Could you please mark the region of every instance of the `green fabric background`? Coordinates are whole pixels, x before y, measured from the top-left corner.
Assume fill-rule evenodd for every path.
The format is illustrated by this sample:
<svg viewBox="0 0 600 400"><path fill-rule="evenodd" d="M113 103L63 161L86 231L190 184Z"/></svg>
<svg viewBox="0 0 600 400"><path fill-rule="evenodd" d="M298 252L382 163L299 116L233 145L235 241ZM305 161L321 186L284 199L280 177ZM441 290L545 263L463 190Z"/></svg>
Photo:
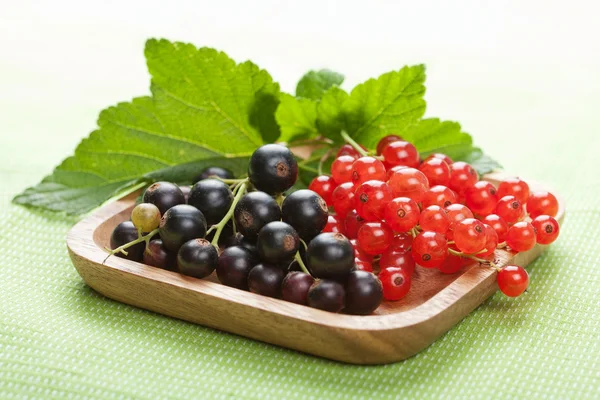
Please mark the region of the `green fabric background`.
<svg viewBox="0 0 600 400"><path fill-rule="evenodd" d="M446 33L450 38L423 39L412 45L399 40L396 53L373 37L352 42L336 39L337 26L320 36L276 35L286 28L252 25L254 43L242 40L244 30L231 34L212 11L194 16L178 9L168 28L151 25L164 15L157 10L143 23L113 16L109 11L95 10L94 18L76 24L70 12L89 15L71 4L53 2L52 9L15 9L0 25L0 38L15 38L4 43L0 74L0 398L273 398L482 398L554 398L591 399L600 397L600 181L598 100L600 92L598 50L580 19L573 19L569 29L554 29L570 18L557 8L545 23L531 18L527 25L514 25L497 9L500 20L477 22L483 43L435 20L423 29ZM64 237L75 220L9 205L12 196L50 172L94 126L93 121L101 107L147 92L147 75L143 69L142 38L163 35L229 50L236 59L254 58L290 90L298 76L308 68L323 65L348 73L349 87L368 77L407 63L423 61L428 64L428 115L459 119L479 144L514 174L548 183L567 200L567 213L559 240L529 268L531 282L529 292L514 300L497 293L433 345L407 361L385 366L361 367L332 362L157 315L108 300L86 287L68 259ZM302 25L310 19L292 15L312 7L291 10L286 21ZM516 34L539 31L540 26L550 41ZM120 4L119 15L136 15L137 9ZM316 18L323 28L334 17L324 12ZM40 26L31 32L22 23L31 18ZM206 29L203 35L190 35L188 29ZM285 46L268 41L275 37L287 41ZM508 25L510 39L498 39ZM512 2L514 14L525 5ZM347 11L361 16L362 10ZM537 7L529 15L539 16ZM328 51L335 44L337 52Z"/></svg>

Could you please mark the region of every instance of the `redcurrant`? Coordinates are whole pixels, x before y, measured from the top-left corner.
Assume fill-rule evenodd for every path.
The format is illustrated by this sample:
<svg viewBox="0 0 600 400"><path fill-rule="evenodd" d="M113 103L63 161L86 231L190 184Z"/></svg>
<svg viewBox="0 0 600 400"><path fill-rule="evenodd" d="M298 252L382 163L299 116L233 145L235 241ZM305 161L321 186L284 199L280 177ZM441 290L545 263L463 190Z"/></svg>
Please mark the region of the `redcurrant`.
<svg viewBox="0 0 600 400"><path fill-rule="evenodd" d="M421 202L429 186L426 176L418 170L413 168L403 168L397 170L389 177L388 184L393 193L394 197L407 197L412 199L417 202Z"/></svg>
<svg viewBox="0 0 600 400"><path fill-rule="evenodd" d="M450 222L450 229L454 229L455 224L465 219L475 217L469 208L461 204L452 204L444 208L447 214Z"/></svg>
<svg viewBox="0 0 600 400"><path fill-rule="evenodd" d="M497 233L495 229L491 226L487 224L484 224L485 229L486 239L485 244L483 250L485 250L484 252L480 252L478 256L484 257L488 256L494 253L497 247L499 242L499 238Z"/></svg>
<svg viewBox="0 0 600 400"><path fill-rule="evenodd" d="M549 192L542 191L540 192L535 192L531 193L529 198L527 202L527 211L532 219L540 215L548 215L554 218L558 212L558 202L556 198L553 194Z"/></svg>
<svg viewBox="0 0 600 400"><path fill-rule="evenodd" d="M499 242L504 242L506 238L506 235L508 231L508 224L502 218L495 214L489 214L482 219L482 222L492 227L497 233Z"/></svg>
<svg viewBox="0 0 600 400"><path fill-rule="evenodd" d="M473 168L472 166L467 163L458 161L452 164L450 168L451 172L450 180L448 185L450 189L454 190L456 192L460 195L463 195L468 188L477 182L478 178L477 172Z"/></svg>
<svg viewBox="0 0 600 400"><path fill-rule="evenodd" d="M439 158L427 158L419 167L419 169L427 178L430 186L441 185L447 186L449 184L450 176L450 168L448 164L443 160Z"/></svg>
<svg viewBox="0 0 600 400"><path fill-rule="evenodd" d="M438 233L445 234L448 230L450 226L450 221L448 216L444 209L437 205L433 205L424 209L421 213L419 219L419 224L422 230L433 231Z"/></svg>
<svg viewBox="0 0 600 400"><path fill-rule="evenodd" d="M381 254L391 245L394 235L392 229L386 224L382 222L364 222L358 230L357 240L359 245L364 252L371 255L377 255Z"/></svg>
<svg viewBox="0 0 600 400"><path fill-rule="evenodd" d="M334 180L331 176L323 175L314 178L309 185L308 189L315 192L324 199L328 206L332 206L332 196L333 192L337 186Z"/></svg>
<svg viewBox="0 0 600 400"><path fill-rule="evenodd" d="M491 213L495 210L498 201L496 188L489 182L485 181L478 181L472 186L468 188L465 192L466 205L470 208L472 212L482 215L487 215Z"/></svg>
<svg viewBox="0 0 600 400"><path fill-rule="evenodd" d="M442 207L446 207L452 204L457 202L457 197L454 191L445 186L438 185L430 188L423 196L422 201L423 207L428 207L434 205Z"/></svg>
<svg viewBox="0 0 600 400"><path fill-rule="evenodd" d="M370 262L372 262L373 258L373 256L366 253L362 250L358 244L358 243L357 239L351 239L350 241L353 246L355 259L361 259Z"/></svg>
<svg viewBox="0 0 600 400"><path fill-rule="evenodd" d="M365 221L357 214L356 210L351 210L347 215L344 222L345 234L349 239L353 239L357 238L358 231L360 227Z"/></svg>
<svg viewBox="0 0 600 400"><path fill-rule="evenodd" d="M322 231L323 232L327 232L340 233L344 234L344 226L343 224L344 222L339 216L335 215L329 215L328 218L327 223L325 227Z"/></svg>
<svg viewBox="0 0 600 400"><path fill-rule="evenodd" d="M415 268L415 261L410 253L401 253L397 252L392 249L388 249L382 254L379 262L380 268L384 269L386 268L393 267L400 268L407 271L411 276Z"/></svg>
<svg viewBox="0 0 600 400"><path fill-rule="evenodd" d="M518 221L524 217L524 211L520 202L513 196L503 196L498 202L494 213L503 219L509 224L512 224Z"/></svg>
<svg viewBox="0 0 600 400"><path fill-rule="evenodd" d="M388 145L389 143L397 141L401 141L402 139L400 136L393 134L385 136L381 139L380 140L377 145L376 150L377 155L381 155L384 147Z"/></svg>
<svg viewBox="0 0 600 400"><path fill-rule="evenodd" d="M498 198L501 198L508 195L513 196L523 204L527 202L530 194L530 190L528 184L524 181L518 178L508 178L499 184L497 192Z"/></svg>
<svg viewBox="0 0 600 400"><path fill-rule="evenodd" d="M354 208L354 196L355 188L353 182L345 182L336 187L332 195L332 200L334 209L337 215L343 218Z"/></svg>
<svg viewBox="0 0 600 400"><path fill-rule="evenodd" d="M355 258L354 262L357 270L359 270L369 272L373 272L373 267L371 262L365 259Z"/></svg>
<svg viewBox="0 0 600 400"><path fill-rule="evenodd" d="M419 220L420 210L418 204L412 199L405 197L398 197L389 202L385 205L384 212L385 221L395 232L404 232L408 231L416 226Z"/></svg>
<svg viewBox="0 0 600 400"><path fill-rule="evenodd" d="M402 165L415 168L419 166L420 159L419 154L415 146L409 142L403 141L394 141L382 148L382 155L387 165L394 166Z"/></svg>
<svg viewBox="0 0 600 400"><path fill-rule="evenodd" d="M369 180L359 185L355 192L354 200L356 212L366 221L377 221L383 219L385 206L392 200L392 193L386 182L375 180Z"/></svg>
<svg viewBox="0 0 600 400"><path fill-rule="evenodd" d="M442 264L446 258L448 253L448 245L446 239L443 235L436 232L427 231L423 231L414 238L412 245L412 254L416 263L426 268L435 268Z"/></svg>
<svg viewBox="0 0 600 400"><path fill-rule="evenodd" d="M535 228L536 234L536 239L537 243L546 245L551 243L555 241L559 234L559 226L557 221L553 217L546 215L539 215L533 220L531 224Z"/></svg>
<svg viewBox="0 0 600 400"><path fill-rule="evenodd" d="M345 144L341 146L336 155L336 157L339 157L345 155L350 156L356 159L361 157L361 155L352 145L348 144Z"/></svg>
<svg viewBox="0 0 600 400"><path fill-rule="evenodd" d="M426 160L433 158L437 158L441 159L446 162L447 165L450 166L453 164L453 160L448 156L446 154L440 153L434 153L430 155L429 155Z"/></svg>
<svg viewBox="0 0 600 400"><path fill-rule="evenodd" d="M444 261L438 268L442 273L447 274L453 274L459 272L463 267L469 263L469 260L466 258L450 254L449 253L447 257Z"/></svg>
<svg viewBox="0 0 600 400"><path fill-rule="evenodd" d="M509 247L513 250L517 252L522 252L527 251L531 249L535 246L536 242L536 233L534 228L531 223L523 221L522 222L518 222L509 228L506 238L506 242Z"/></svg>
<svg viewBox="0 0 600 400"><path fill-rule="evenodd" d="M486 232L484 224L480 221L473 218L467 218L455 224L453 234L454 242L458 249L464 253L471 254L475 254L482 250L486 243Z"/></svg>
<svg viewBox="0 0 600 400"><path fill-rule="evenodd" d="M357 186L369 180L373 180L386 181L386 170L382 162L373 157L367 156L358 159L353 163L351 171L351 181Z"/></svg>
<svg viewBox="0 0 600 400"><path fill-rule="evenodd" d="M356 159L354 157L347 155L343 155L338 157L334 160L332 164L331 169L332 176L335 182L339 185L343 183L352 181L352 165Z"/></svg>
<svg viewBox="0 0 600 400"><path fill-rule="evenodd" d="M383 290L383 296L386 300L395 301L402 299L408 294L411 284L410 274L402 268L389 267L382 270L379 275L379 278L382 284Z"/></svg>
<svg viewBox="0 0 600 400"><path fill-rule="evenodd" d="M523 293L527 289L529 282L529 277L527 272L522 267L513 265L507 265L498 272L497 281L500 290L508 297L516 297Z"/></svg>

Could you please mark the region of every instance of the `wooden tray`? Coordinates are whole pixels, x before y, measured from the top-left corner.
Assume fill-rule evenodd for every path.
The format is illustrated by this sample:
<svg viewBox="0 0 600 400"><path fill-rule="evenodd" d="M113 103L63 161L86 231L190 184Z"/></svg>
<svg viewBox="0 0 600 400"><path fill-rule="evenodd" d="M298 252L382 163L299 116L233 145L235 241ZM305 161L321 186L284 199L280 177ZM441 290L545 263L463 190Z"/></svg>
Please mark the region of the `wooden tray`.
<svg viewBox="0 0 600 400"><path fill-rule="evenodd" d="M116 202L106 205L74 226L67 236L67 243L73 264L88 285L102 294L115 300L173 317L334 360L357 364L381 364L402 360L415 354L429 345L456 324L497 290L495 269L473 265L456 274L445 275L436 270L417 268L413 277L411 291L407 297L397 302L384 302L372 316L355 316L331 313L243 291L220 284L214 274L203 280L197 279L112 256L103 265L111 232L117 224L129 218L137 194L132 194ZM537 245L533 250L515 255L506 250L496 250L497 265L516 264L525 267L541 254L544 246ZM484 178L496 184L506 176L496 172ZM565 212L564 201L559 199L560 207L557 220L562 221Z"/></svg>

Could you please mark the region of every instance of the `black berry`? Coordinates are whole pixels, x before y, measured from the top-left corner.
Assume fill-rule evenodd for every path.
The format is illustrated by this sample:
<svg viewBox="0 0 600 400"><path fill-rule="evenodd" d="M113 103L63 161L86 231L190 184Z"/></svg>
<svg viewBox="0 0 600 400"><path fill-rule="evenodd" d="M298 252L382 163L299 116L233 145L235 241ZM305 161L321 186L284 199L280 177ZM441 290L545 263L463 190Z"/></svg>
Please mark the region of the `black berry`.
<svg viewBox="0 0 600 400"><path fill-rule="evenodd" d="M270 264L279 265L285 264L286 269L293 259L300 245L300 239L294 228L283 222L275 221L267 224L260 230L257 241L257 245L259 256L262 261Z"/></svg>
<svg viewBox="0 0 600 400"><path fill-rule="evenodd" d="M344 308L345 302L345 293L344 288L339 282L328 280L317 280L310 288L308 292L307 302L310 307L332 312L339 312Z"/></svg>
<svg viewBox="0 0 600 400"><path fill-rule="evenodd" d="M171 208L163 215L159 228L160 235L166 248L176 253L184 243L192 239L203 238L206 234L207 227L205 218L201 211L194 207L189 205L178 205Z"/></svg>
<svg viewBox="0 0 600 400"><path fill-rule="evenodd" d="M177 254L177 264L181 274L201 279L211 274L217 266L218 258L218 253L215 247L208 241L204 239L192 239L183 244L180 248Z"/></svg>
<svg viewBox="0 0 600 400"><path fill-rule="evenodd" d="M132 221L126 221L117 225L112 232L110 240L110 246L114 251L114 249L132 241L138 239L138 232ZM145 242L141 242L130 247L124 250L129 254L126 255L120 252L114 254L117 256L133 261L141 261L142 259L145 246Z"/></svg>
<svg viewBox="0 0 600 400"><path fill-rule="evenodd" d="M345 286L345 307L344 311L351 314L366 315L370 314L381 304L383 297L383 288L381 283L375 275L369 272L357 270L350 272L347 278Z"/></svg>
<svg viewBox="0 0 600 400"><path fill-rule="evenodd" d="M282 220L295 228L301 238L306 241L310 240L321 232L325 228L328 218L328 210L326 202L316 193L310 190L305 189L296 191L287 196L283 202L282 207Z"/></svg>
<svg viewBox="0 0 600 400"><path fill-rule="evenodd" d="M154 204L160 211L161 215L164 215L167 210L177 205L186 204L185 195L178 186L169 182L156 182L147 188L143 196L143 202Z"/></svg>
<svg viewBox="0 0 600 400"><path fill-rule="evenodd" d="M177 260L176 254L166 249L161 239L155 239L150 241L143 254L143 260L144 264L171 271L177 271Z"/></svg>
<svg viewBox="0 0 600 400"><path fill-rule="evenodd" d="M233 173L226 169L219 167L208 167L202 171L199 175L194 178L193 182L197 182L201 180L210 178L211 177L217 177L223 179L233 179L234 177Z"/></svg>
<svg viewBox="0 0 600 400"><path fill-rule="evenodd" d="M266 264L258 264L252 268L248 276L248 287L251 292L267 296L276 298L280 297L281 291L281 285L286 273L280 268Z"/></svg>
<svg viewBox="0 0 600 400"><path fill-rule="evenodd" d="M248 276L251 269L258 263L258 259L255 254L243 247L237 246L233 246L225 249L219 257L218 264L216 270L217 275L219 280L222 284L244 290L248 290Z"/></svg>
<svg viewBox="0 0 600 400"><path fill-rule="evenodd" d="M308 267L312 275L317 278L323 278L339 280L344 280L348 275L354 266L354 252L353 247L349 240L343 235L339 233L322 233L316 237L309 243L307 251L307 257Z"/></svg>
<svg viewBox="0 0 600 400"><path fill-rule="evenodd" d="M279 221L281 218L281 210L275 200L267 194L259 191L255 191L247 194L242 197L234 209L234 217L236 226L248 241L255 241L260 230L264 226L268 223L274 221Z"/></svg>
<svg viewBox="0 0 600 400"><path fill-rule="evenodd" d="M228 185L216 179L206 179L200 181L193 186L189 197L188 204L198 208L205 216L208 225L218 224L228 212L233 201L233 195Z"/></svg>
<svg viewBox="0 0 600 400"><path fill-rule="evenodd" d="M259 190L272 195L282 193L292 187L296 183L298 172L298 167L296 159L289 149L283 146L276 144L268 144L260 147L252 154L249 165L248 174L251 183Z"/></svg>
<svg viewBox="0 0 600 400"><path fill-rule="evenodd" d="M313 277L303 272L293 271L295 272L289 272L282 282L282 299L288 301L298 304L307 305L308 292L314 281Z"/></svg>

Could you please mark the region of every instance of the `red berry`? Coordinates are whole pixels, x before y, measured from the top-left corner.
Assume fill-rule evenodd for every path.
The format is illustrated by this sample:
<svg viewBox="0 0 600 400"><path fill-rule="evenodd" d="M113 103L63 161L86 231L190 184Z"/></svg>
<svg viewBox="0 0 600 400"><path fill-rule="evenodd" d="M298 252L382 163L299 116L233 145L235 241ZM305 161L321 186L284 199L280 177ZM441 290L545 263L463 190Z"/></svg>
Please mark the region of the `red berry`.
<svg viewBox="0 0 600 400"><path fill-rule="evenodd" d="M351 210L347 215L344 222L345 234L349 239L353 239L357 238L358 231L360 227L365 221L357 214L356 210Z"/></svg>
<svg viewBox="0 0 600 400"><path fill-rule="evenodd" d="M434 205L436 205L444 208L452 204L457 202L457 197L454 191L445 186L438 185L430 188L423 196L422 201L423 207L428 207Z"/></svg>
<svg viewBox="0 0 600 400"><path fill-rule="evenodd" d="M439 158L427 158L419 167L419 169L427 178L430 186L441 185L447 186L449 184L450 176L450 168L448 164L443 160Z"/></svg>
<svg viewBox="0 0 600 400"><path fill-rule="evenodd" d="M357 186L369 180L373 180L386 181L386 169L382 162L373 157L367 156L358 159L353 163L351 171L351 181Z"/></svg>
<svg viewBox="0 0 600 400"><path fill-rule="evenodd" d="M357 238L360 248L366 253L370 255L378 255L383 253L391 244L394 236L392 231L387 224L380 222L365 222L359 229Z"/></svg>
<svg viewBox="0 0 600 400"><path fill-rule="evenodd" d="M459 271L466 265L470 262L469 259L451 254L448 254L447 258L444 261L438 268L442 273L447 274L453 274Z"/></svg>
<svg viewBox="0 0 600 400"><path fill-rule="evenodd" d="M355 192L354 200L356 212L366 221L377 221L383 219L385 206L392 200L392 194L390 189L385 182L376 180L369 180L359 185Z"/></svg>
<svg viewBox="0 0 600 400"><path fill-rule="evenodd" d="M323 232L327 232L340 233L344 234L344 229L343 222L344 222L339 216L335 215L330 215L329 214L327 223L325 227L322 231Z"/></svg>
<svg viewBox="0 0 600 400"><path fill-rule="evenodd" d="M450 229L454 229L455 224L465 219L470 218L474 218L473 214L469 208L461 204L452 204L444 208L447 214L450 222Z"/></svg>
<svg viewBox="0 0 600 400"><path fill-rule="evenodd" d="M534 228L536 232L536 239L537 243L546 245L551 243L555 241L559 234L559 225L557 221L552 217L547 215L540 215L535 218L531 223Z"/></svg>
<svg viewBox="0 0 600 400"><path fill-rule="evenodd" d="M421 202L429 187L429 186L426 176L418 170L413 168L403 168L394 171L388 179L388 185L392 191L394 197L407 197L412 199L417 202Z"/></svg>
<svg viewBox="0 0 600 400"><path fill-rule="evenodd" d="M448 156L444 154L440 153L434 153L429 156L428 156L426 160L428 160L432 158L437 158L441 159L446 162L447 165L450 166L453 164L453 160Z"/></svg>
<svg viewBox="0 0 600 400"><path fill-rule="evenodd" d="M392 243L386 252L395 252L404 254L409 252L412 244L413 238L409 233L399 233L393 238Z"/></svg>
<svg viewBox="0 0 600 400"><path fill-rule="evenodd" d="M400 268L406 271L412 275L415 268L415 263L413 258L410 253L401 253L388 249L382 254L379 262L380 268L384 269L391 267Z"/></svg>
<svg viewBox="0 0 600 400"><path fill-rule="evenodd" d="M495 210L498 201L496 188L489 182L485 181L478 181L472 186L468 188L465 192L466 205L470 208L472 212L482 215L487 215L491 213Z"/></svg>
<svg viewBox="0 0 600 400"><path fill-rule="evenodd" d="M377 145L376 150L377 155L381 155L382 153L383 148L389 144L390 143L396 141L401 141L402 139L401 137L397 135L392 134L386 136L381 139L380 140Z"/></svg>
<svg viewBox="0 0 600 400"><path fill-rule="evenodd" d="M355 262L356 269L363 271L369 272L373 272L373 270L372 263L367 260L358 258L355 258L354 262Z"/></svg>
<svg viewBox="0 0 600 400"><path fill-rule="evenodd" d="M353 246L354 250L354 254L355 258L364 260L370 262L372 262L373 258L373 256L366 253L362 250L358 244L357 239L351 239L350 241Z"/></svg>
<svg viewBox="0 0 600 400"><path fill-rule="evenodd" d="M517 252L522 252L527 251L531 249L535 246L536 242L536 233L534 227L529 222L521 221L523 222L518 222L509 228L506 238L506 242L509 247L513 250Z"/></svg>
<svg viewBox="0 0 600 400"><path fill-rule="evenodd" d="M473 218L467 218L455 224L453 234L454 242L458 249L464 253L471 254L476 254L484 248L486 241L486 232L484 224L480 221Z"/></svg>
<svg viewBox="0 0 600 400"><path fill-rule="evenodd" d="M398 197L387 203L384 209L384 218L388 225L396 232L406 232L416 226L419 220L420 210L418 204L412 199L405 197Z"/></svg>
<svg viewBox="0 0 600 400"><path fill-rule="evenodd" d="M422 230L433 231L438 233L445 234L448 230L450 226L450 221L448 216L444 209L437 205L433 205L426 208L421 212L419 219L419 224Z"/></svg>
<svg viewBox="0 0 600 400"><path fill-rule="evenodd" d="M345 155L350 156L356 159L361 157L361 155L352 145L348 144L345 144L341 146L336 155L336 157L339 157Z"/></svg>
<svg viewBox="0 0 600 400"><path fill-rule="evenodd" d="M332 200L334 209L337 215L341 217L345 217L354 207L354 196L355 188L353 182L345 182L336 187L332 194Z"/></svg>
<svg viewBox="0 0 600 400"><path fill-rule="evenodd" d="M348 155L343 155L338 157L334 160L332 164L331 169L332 176L335 182L339 185L343 183L352 181L352 165L356 159Z"/></svg>
<svg viewBox="0 0 600 400"><path fill-rule="evenodd" d="M482 219L482 222L492 227L497 233L499 242L504 242L506 238L506 235L508 231L508 224L502 218L495 214L490 214Z"/></svg>
<svg viewBox="0 0 600 400"><path fill-rule="evenodd" d="M524 217L524 211L520 202L513 196L503 196L498 202L496 206L495 214L505 220L508 224L512 224L518 221Z"/></svg>
<svg viewBox="0 0 600 400"><path fill-rule="evenodd" d="M462 196L468 188L476 183L478 179L477 173L472 166L467 163L463 162L455 162L450 166L451 171L451 175L448 187Z"/></svg>
<svg viewBox="0 0 600 400"><path fill-rule="evenodd" d="M527 272L520 266L508 265L503 268L498 272L497 281L500 290L508 297L516 297L523 293L527 289L529 282L529 277Z"/></svg>
<svg viewBox="0 0 600 400"><path fill-rule="evenodd" d="M326 175L322 175L314 178L311 182L308 189L315 192L324 199L328 206L332 206L333 202L332 197L333 192L337 186L336 181L331 177Z"/></svg>
<svg viewBox="0 0 600 400"><path fill-rule="evenodd" d="M558 212L558 202L556 198L553 194L548 192L543 191L541 192L535 192L531 193L529 198L527 202L527 211L532 219L540 215L548 215L554 218Z"/></svg>
<svg viewBox="0 0 600 400"><path fill-rule="evenodd" d="M499 242L499 238L497 233L495 229L488 224L484 224L485 229L486 239L484 247L485 252L480 252L479 255L481 257L485 257L490 255L494 253L497 247Z"/></svg>
<svg viewBox="0 0 600 400"><path fill-rule="evenodd" d="M401 165L415 168L419 166L420 159L418 151L414 145L405 141L394 141L382 148L382 155L386 163L391 166L397 166Z"/></svg>
<svg viewBox="0 0 600 400"><path fill-rule="evenodd" d="M381 270L379 276L379 280L381 281L383 289L383 296L386 300L395 301L402 299L408 294L411 284L410 274L402 268L396 268L392 267Z"/></svg>
<svg viewBox="0 0 600 400"><path fill-rule="evenodd" d="M530 194L530 190L528 184L524 181L518 178L508 178L499 184L497 192L498 199L508 195L513 196L523 204L527 202Z"/></svg>
<svg viewBox="0 0 600 400"><path fill-rule="evenodd" d="M412 245L412 254L416 263L426 268L435 268L442 264L446 258L448 253L448 247L446 239L443 235L435 232L427 231L423 231L414 238Z"/></svg>

